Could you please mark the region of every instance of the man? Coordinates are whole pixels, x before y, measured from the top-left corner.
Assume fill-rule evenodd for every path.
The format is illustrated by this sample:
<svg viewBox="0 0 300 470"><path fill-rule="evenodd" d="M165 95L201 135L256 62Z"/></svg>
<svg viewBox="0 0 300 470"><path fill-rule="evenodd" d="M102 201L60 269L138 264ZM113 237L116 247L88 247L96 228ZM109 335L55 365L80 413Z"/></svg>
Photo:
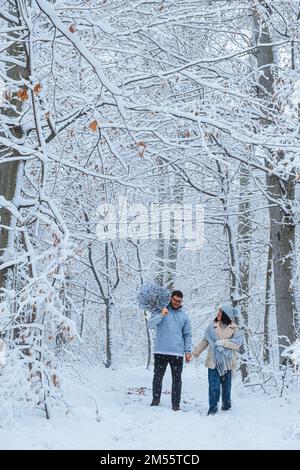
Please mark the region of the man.
<svg viewBox="0 0 300 470"><path fill-rule="evenodd" d="M153 398L151 406L158 406L160 402L163 378L168 364L170 364L172 376L172 409L176 411L180 410L181 390L182 383L181 378L183 366L183 359L184 355L187 362L191 361L192 339L190 321L186 313L182 308L183 293L178 290L174 290L171 296L170 303L160 311L154 311L148 321L148 328L157 328L154 352L154 359Z"/></svg>

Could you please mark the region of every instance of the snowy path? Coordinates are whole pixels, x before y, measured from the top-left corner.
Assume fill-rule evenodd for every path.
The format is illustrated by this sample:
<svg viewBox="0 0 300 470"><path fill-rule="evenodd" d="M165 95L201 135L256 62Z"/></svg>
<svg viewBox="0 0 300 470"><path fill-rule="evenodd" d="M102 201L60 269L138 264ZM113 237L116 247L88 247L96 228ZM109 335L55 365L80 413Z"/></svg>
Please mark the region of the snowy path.
<svg viewBox="0 0 300 470"><path fill-rule="evenodd" d="M254 394L233 383L233 409L228 412L220 412L214 416L206 416L207 408L207 377L203 365L196 370L194 365L187 365L183 373L183 394L182 411L174 412L170 407L170 371L167 369L163 390L162 403L158 408L150 407L152 371L147 371L143 368L131 368L116 370L90 368L84 372L85 382L97 397L101 420L96 422L93 401L70 385L70 397L74 407L68 416L55 414L52 420L47 421L39 410L23 415L0 426L0 449L182 449L300 449L300 403L296 395L288 399L270 398L266 395Z"/></svg>

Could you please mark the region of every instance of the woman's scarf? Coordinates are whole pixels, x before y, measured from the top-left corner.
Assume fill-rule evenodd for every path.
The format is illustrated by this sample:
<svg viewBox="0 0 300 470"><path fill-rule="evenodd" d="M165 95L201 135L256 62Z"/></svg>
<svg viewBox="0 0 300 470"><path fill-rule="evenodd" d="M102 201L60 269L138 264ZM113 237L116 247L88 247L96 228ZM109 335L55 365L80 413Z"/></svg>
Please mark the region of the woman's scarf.
<svg viewBox="0 0 300 470"><path fill-rule="evenodd" d="M214 326L215 322L212 322L207 328L205 332L205 337L208 341L211 348L214 361L216 365L216 368L220 376L223 376L229 370L231 370L233 361L234 350L227 348L223 346L216 346L216 341L220 339L217 334ZM241 329L236 328L234 334L231 338L228 338L230 342L234 343L240 347L243 342L243 334Z"/></svg>

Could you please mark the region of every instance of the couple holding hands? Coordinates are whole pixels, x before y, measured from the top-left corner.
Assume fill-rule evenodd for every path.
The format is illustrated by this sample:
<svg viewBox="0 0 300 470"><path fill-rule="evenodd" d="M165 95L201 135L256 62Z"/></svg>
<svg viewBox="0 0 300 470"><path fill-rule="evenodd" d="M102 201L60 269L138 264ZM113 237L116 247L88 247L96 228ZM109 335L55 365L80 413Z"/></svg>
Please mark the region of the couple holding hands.
<svg viewBox="0 0 300 470"><path fill-rule="evenodd" d="M172 390L171 397L173 411L180 410L183 362L184 355L186 362L190 362L193 356L198 357L208 346L208 352L205 365L208 369L209 399L209 406L208 415L214 415L218 410L218 403L222 391L222 410L229 410L231 406L231 377L236 365L236 351L243 345L243 332L234 321L234 317L238 315L237 309L226 305L221 305L218 309L216 316L206 329L202 340L192 351L192 335L191 324L187 314L182 307L183 293L179 290L174 290L171 295L169 303L167 307L153 311L148 321L148 327L152 329L156 328L156 335L154 351L154 357L153 398L151 406L158 406L160 402L163 378L168 364L170 364L172 379Z"/></svg>

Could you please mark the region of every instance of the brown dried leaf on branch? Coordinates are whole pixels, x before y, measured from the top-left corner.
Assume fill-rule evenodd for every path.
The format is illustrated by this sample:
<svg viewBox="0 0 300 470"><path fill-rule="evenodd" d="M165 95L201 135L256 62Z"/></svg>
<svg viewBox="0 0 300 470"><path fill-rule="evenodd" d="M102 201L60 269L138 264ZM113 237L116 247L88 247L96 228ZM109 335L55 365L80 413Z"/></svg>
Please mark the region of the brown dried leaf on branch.
<svg viewBox="0 0 300 470"><path fill-rule="evenodd" d="M76 32L76 26L74 23L69 26L69 31L73 33Z"/></svg>
<svg viewBox="0 0 300 470"><path fill-rule="evenodd" d="M42 88L42 87L41 83L38 83L34 85L34 89L33 90L35 94L39 94L41 92Z"/></svg>
<svg viewBox="0 0 300 470"><path fill-rule="evenodd" d="M98 127L98 123L97 120L93 120L89 125L89 129L93 132L96 132Z"/></svg>
<svg viewBox="0 0 300 470"><path fill-rule="evenodd" d="M141 141L137 143L138 150L139 152L139 156L142 157L144 156L145 148L146 150L146 145L144 141Z"/></svg>
<svg viewBox="0 0 300 470"><path fill-rule="evenodd" d="M27 87L23 87L25 88L18 89L17 93L17 97L22 101L26 101L28 98L28 89Z"/></svg>
<svg viewBox="0 0 300 470"><path fill-rule="evenodd" d="M55 387L58 387L59 386L59 382L58 377L54 374L53 373L51 380L52 378L52 382Z"/></svg>

